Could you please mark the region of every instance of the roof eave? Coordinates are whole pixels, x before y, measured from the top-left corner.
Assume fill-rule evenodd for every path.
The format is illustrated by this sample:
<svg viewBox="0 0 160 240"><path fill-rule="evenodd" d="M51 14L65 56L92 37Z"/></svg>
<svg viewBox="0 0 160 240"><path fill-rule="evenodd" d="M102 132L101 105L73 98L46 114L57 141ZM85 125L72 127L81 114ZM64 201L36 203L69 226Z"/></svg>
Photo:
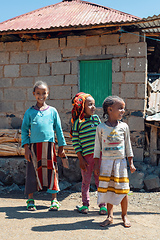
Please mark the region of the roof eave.
<svg viewBox="0 0 160 240"><path fill-rule="evenodd" d="M43 33L47 31L50 32L66 31L81 30L91 30L103 28L118 27L129 26L140 30L144 30L143 29L140 25L144 23L146 23L153 22L159 20L160 22L160 15L156 16L141 19L129 21L123 22L125 21L117 22L103 23L91 25L83 25L67 26L61 27L63 26L57 27L53 27L42 29L31 29L13 30L15 29L4 31L0 31L0 35L18 34L31 33Z"/></svg>
<svg viewBox="0 0 160 240"><path fill-rule="evenodd" d="M114 23L112 22L110 23L90 25L83 25L85 26L80 25L76 26L60 27L53 27L42 29L30 29L14 30L0 31L0 35L16 34L27 33L37 33L52 32L65 31L82 30L91 30L103 28L117 27L128 26L134 26L136 25L132 23L134 22L123 22L123 21L121 22Z"/></svg>

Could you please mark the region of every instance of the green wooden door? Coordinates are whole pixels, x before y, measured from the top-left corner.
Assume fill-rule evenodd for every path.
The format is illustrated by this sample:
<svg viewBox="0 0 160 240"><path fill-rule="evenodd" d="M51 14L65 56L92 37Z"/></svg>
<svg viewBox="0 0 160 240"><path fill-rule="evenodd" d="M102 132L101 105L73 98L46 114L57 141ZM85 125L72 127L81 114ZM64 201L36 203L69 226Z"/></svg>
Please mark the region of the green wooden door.
<svg viewBox="0 0 160 240"><path fill-rule="evenodd" d="M112 94L112 60L94 60L90 61L80 61L80 90L81 92L85 92L91 94L95 100L96 106L98 107L102 107L103 102L106 97Z"/></svg>

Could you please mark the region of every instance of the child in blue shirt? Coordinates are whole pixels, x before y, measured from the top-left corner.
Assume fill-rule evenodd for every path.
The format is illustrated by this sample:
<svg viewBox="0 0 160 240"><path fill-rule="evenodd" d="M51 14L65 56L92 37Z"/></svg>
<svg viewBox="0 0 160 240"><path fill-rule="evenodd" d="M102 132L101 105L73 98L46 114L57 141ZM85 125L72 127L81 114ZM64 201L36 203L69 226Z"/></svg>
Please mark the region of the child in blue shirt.
<svg viewBox="0 0 160 240"><path fill-rule="evenodd" d="M46 101L49 91L48 87L46 83L41 81L35 83L33 90L33 94L37 102L36 105L31 107L25 112L21 129L22 146L25 150L25 157L27 161L25 192L28 196L27 205L27 210L32 211L37 210L34 202L33 193L39 190L46 191L52 194L52 198L51 205L49 210L54 211L59 209L60 204L57 200L57 192L59 191L58 176L58 172L56 156L55 149L55 131L57 136L58 142L58 157L65 157L65 153L63 147L66 143L64 138L60 120L59 115L57 111L54 107L48 106L45 101Z"/></svg>

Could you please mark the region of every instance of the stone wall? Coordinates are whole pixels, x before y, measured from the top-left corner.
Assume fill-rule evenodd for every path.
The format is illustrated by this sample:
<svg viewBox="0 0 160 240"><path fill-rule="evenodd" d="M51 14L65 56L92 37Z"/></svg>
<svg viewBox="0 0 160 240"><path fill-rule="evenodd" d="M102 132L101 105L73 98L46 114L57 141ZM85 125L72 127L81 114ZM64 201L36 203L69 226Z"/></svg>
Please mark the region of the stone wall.
<svg viewBox="0 0 160 240"><path fill-rule="evenodd" d="M143 115L145 105L146 93L147 52L147 47L145 42L140 42L140 38L137 33L133 35L128 33L123 33L122 35L116 34L108 35L86 36L70 36L62 38L58 38L43 40L38 40L26 42L12 42L0 43L0 128L19 128L25 111L35 103L32 93L33 84L38 80L43 80L48 83L50 91L49 97L47 103L56 107L59 112L62 122L63 129L67 131L70 127L71 107L72 109L71 101L72 97L77 93L79 89L78 85L79 79L79 59L97 59L105 58L112 59L112 94L121 96L126 101L126 108L125 121L129 124L131 132L132 143L134 150L136 161L143 161L144 124ZM98 109L97 112L102 117L102 109Z"/></svg>
<svg viewBox="0 0 160 240"><path fill-rule="evenodd" d="M3 193L10 192L14 193L18 191L24 191L26 164L27 161L22 157L18 157L10 158L4 157L0 159L0 194ZM151 166L148 162L149 159L145 158L145 162L135 162L136 170L133 174L131 174L128 166L128 170L131 190L146 191L160 191L160 166ZM79 162L77 158L69 158L69 169L66 169L63 167L61 159L57 156L58 167L59 183L61 191L68 188L75 191L81 191L81 172L79 166ZM92 174L91 183L91 190L96 190L94 177Z"/></svg>

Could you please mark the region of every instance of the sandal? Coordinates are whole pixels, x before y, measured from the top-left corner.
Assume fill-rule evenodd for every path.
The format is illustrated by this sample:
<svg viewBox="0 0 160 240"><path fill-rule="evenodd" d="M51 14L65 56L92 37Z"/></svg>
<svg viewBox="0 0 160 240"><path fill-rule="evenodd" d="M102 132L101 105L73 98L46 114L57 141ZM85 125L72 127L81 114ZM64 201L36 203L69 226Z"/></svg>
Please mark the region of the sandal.
<svg viewBox="0 0 160 240"><path fill-rule="evenodd" d="M109 216L110 217L106 217L108 218L99 225L103 227L104 227L109 225L113 223L113 217Z"/></svg>
<svg viewBox="0 0 160 240"><path fill-rule="evenodd" d="M29 199L26 201L27 205L27 210L29 211L33 211L37 210L35 204L34 203L34 199Z"/></svg>
<svg viewBox="0 0 160 240"><path fill-rule="evenodd" d="M128 228L131 227L131 224L126 215L124 216L122 216L123 224L124 222L124 227Z"/></svg>
<svg viewBox="0 0 160 240"><path fill-rule="evenodd" d="M108 212L106 207L104 206L102 207L100 207L99 214L102 215L106 215Z"/></svg>
<svg viewBox="0 0 160 240"><path fill-rule="evenodd" d="M86 214L88 213L89 209L87 206L81 206L83 207L77 206L76 207L79 213Z"/></svg>
<svg viewBox="0 0 160 240"><path fill-rule="evenodd" d="M49 211L58 211L59 208L61 204L56 200L52 200L51 203L51 207L50 205Z"/></svg>

